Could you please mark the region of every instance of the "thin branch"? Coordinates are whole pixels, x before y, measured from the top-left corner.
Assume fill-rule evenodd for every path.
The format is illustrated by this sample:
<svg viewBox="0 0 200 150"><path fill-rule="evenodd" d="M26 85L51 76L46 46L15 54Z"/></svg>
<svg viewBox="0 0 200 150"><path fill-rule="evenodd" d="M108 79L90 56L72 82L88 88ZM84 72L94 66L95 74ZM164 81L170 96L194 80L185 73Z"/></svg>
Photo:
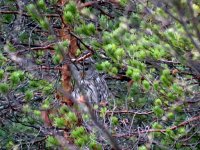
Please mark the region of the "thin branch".
<svg viewBox="0 0 200 150"><path fill-rule="evenodd" d="M126 110L122 110L120 111L106 111L106 115L117 114L131 114L142 115L146 115L151 114L154 112L152 111L145 112L131 111Z"/></svg>
<svg viewBox="0 0 200 150"><path fill-rule="evenodd" d="M21 15L26 17L30 17L30 15L26 13L23 12L22 14L20 11L14 11L6 10L2 11L1 9L0 14L21 14ZM57 14L44 14L44 16L49 17L61 17Z"/></svg>
<svg viewBox="0 0 200 150"><path fill-rule="evenodd" d="M195 121L200 120L200 116L196 116L194 117L193 117L188 120L183 122L176 126L172 126L172 127L168 129L173 130L179 129L178 128L186 125L190 123ZM140 135L142 133L159 132L163 133L167 131L167 129L151 129L147 130L144 130L140 131ZM130 137L134 135L138 135L139 134L137 130L136 132L134 132L126 134L114 134L113 137L119 137L117 138L122 137Z"/></svg>

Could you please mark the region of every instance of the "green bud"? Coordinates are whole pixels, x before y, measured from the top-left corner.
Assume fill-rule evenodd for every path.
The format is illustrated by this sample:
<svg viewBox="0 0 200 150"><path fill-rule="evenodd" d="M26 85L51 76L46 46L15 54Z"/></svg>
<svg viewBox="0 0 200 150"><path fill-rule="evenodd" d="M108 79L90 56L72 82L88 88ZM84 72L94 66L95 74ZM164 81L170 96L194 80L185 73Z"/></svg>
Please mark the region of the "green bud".
<svg viewBox="0 0 200 150"><path fill-rule="evenodd" d="M64 14L65 12L69 12L74 16L75 16L77 12L77 8L75 3L71 1L71 2L68 3L64 8Z"/></svg>
<svg viewBox="0 0 200 150"><path fill-rule="evenodd" d="M111 66L110 62L109 61L105 61L101 63L102 66L104 70L109 70Z"/></svg>
<svg viewBox="0 0 200 150"><path fill-rule="evenodd" d="M153 109L153 112L157 115L155 116L161 117L163 115L164 111L160 106L156 106L154 107L153 107L152 111Z"/></svg>
<svg viewBox="0 0 200 150"><path fill-rule="evenodd" d="M43 109L47 109L51 106L50 105L46 103L42 105L42 106Z"/></svg>
<svg viewBox="0 0 200 150"><path fill-rule="evenodd" d="M102 150L101 146L94 141L92 141L91 143L90 141L89 148L92 150Z"/></svg>
<svg viewBox="0 0 200 150"><path fill-rule="evenodd" d="M131 68L127 68L129 69L126 71L126 76L131 77L133 76L133 70Z"/></svg>
<svg viewBox="0 0 200 150"><path fill-rule="evenodd" d="M166 70L163 70L162 74L166 76L170 75L170 70L168 69L164 69Z"/></svg>
<svg viewBox="0 0 200 150"><path fill-rule="evenodd" d="M169 112L168 114L167 112L167 118L172 119L174 119L174 113L173 112Z"/></svg>
<svg viewBox="0 0 200 150"><path fill-rule="evenodd" d="M29 81L29 86L33 88L35 88L39 87L39 83L36 81Z"/></svg>
<svg viewBox="0 0 200 150"><path fill-rule="evenodd" d="M133 69L132 79L135 81L139 81L141 79L140 70L137 69Z"/></svg>
<svg viewBox="0 0 200 150"><path fill-rule="evenodd" d="M166 129L166 134L169 136L174 136L174 134L173 130L172 130L169 128Z"/></svg>
<svg viewBox="0 0 200 150"><path fill-rule="evenodd" d="M144 146L140 146L139 145L138 150L147 150L146 146L142 145Z"/></svg>
<svg viewBox="0 0 200 150"><path fill-rule="evenodd" d="M33 97L34 96L32 91L26 91L25 94L25 99L27 100L31 100Z"/></svg>
<svg viewBox="0 0 200 150"><path fill-rule="evenodd" d="M87 26L88 30L89 33L94 34L95 32L95 27L93 23L89 23Z"/></svg>
<svg viewBox="0 0 200 150"><path fill-rule="evenodd" d="M65 116L66 120L70 122L71 123L75 123L79 120L78 119L76 115L74 112L68 112Z"/></svg>
<svg viewBox="0 0 200 150"><path fill-rule="evenodd" d="M33 20L38 21L40 17L37 10L36 6L34 4L30 4L27 6L27 10L28 12L31 16Z"/></svg>
<svg viewBox="0 0 200 150"><path fill-rule="evenodd" d="M160 99L156 99L154 103L156 106L161 106L162 105L162 101Z"/></svg>
<svg viewBox="0 0 200 150"><path fill-rule="evenodd" d="M59 110L60 113L63 114L67 114L65 113L69 112L69 108L65 105L61 106L61 108Z"/></svg>
<svg viewBox="0 0 200 150"><path fill-rule="evenodd" d="M162 125L161 126L158 122L154 122L156 123L153 123L152 128L155 129L162 129L163 128Z"/></svg>
<svg viewBox="0 0 200 150"><path fill-rule="evenodd" d="M50 85L43 88L44 95L45 93L47 95L52 93L53 92L53 88L52 85Z"/></svg>
<svg viewBox="0 0 200 150"><path fill-rule="evenodd" d="M25 112L30 112L30 108L28 104L25 105L24 104L22 110Z"/></svg>
<svg viewBox="0 0 200 150"><path fill-rule="evenodd" d="M46 9L46 5L44 0L38 0L37 4L38 6L39 7L44 10Z"/></svg>
<svg viewBox="0 0 200 150"><path fill-rule="evenodd" d="M102 64L96 64L96 69L99 71L103 71L104 68L103 68Z"/></svg>
<svg viewBox="0 0 200 150"><path fill-rule="evenodd" d="M80 126L81 127L77 127L71 132L71 136L74 138L77 138L84 134L85 134L85 130L84 127Z"/></svg>
<svg viewBox="0 0 200 150"><path fill-rule="evenodd" d="M9 85L5 83L0 83L0 93L5 94L9 91Z"/></svg>
<svg viewBox="0 0 200 150"><path fill-rule="evenodd" d="M118 118L114 116L111 117L111 122L113 125L117 125L118 123Z"/></svg>
<svg viewBox="0 0 200 150"><path fill-rule="evenodd" d="M85 143L85 142L83 138L79 138L75 140L75 144L80 147L81 147L86 144Z"/></svg>
<svg viewBox="0 0 200 150"><path fill-rule="evenodd" d="M64 13L63 17L65 22L68 23L72 23L74 18L74 17L72 13L68 11L69 12L64 12Z"/></svg>
<svg viewBox="0 0 200 150"><path fill-rule="evenodd" d="M20 83L20 79L18 75L16 73L12 73L10 79L13 85L14 84L19 84Z"/></svg>
<svg viewBox="0 0 200 150"><path fill-rule="evenodd" d="M114 54L118 61L119 60L125 55L125 54L124 50L121 48L117 48L114 53Z"/></svg>
<svg viewBox="0 0 200 150"><path fill-rule="evenodd" d="M111 71L111 75L112 74L116 75L118 73L118 69L116 67L112 67Z"/></svg>
<svg viewBox="0 0 200 150"><path fill-rule="evenodd" d="M147 89L147 92L150 88L150 85L148 81L147 80L143 80L143 82L142 83L146 91Z"/></svg>
<svg viewBox="0 0 200 150"><path fill-rule="evenodd" d="M184 127L180 127L178 130L178 133L181 134L185 134L186 132L185 128Z"/></svg>
<svg viewBox="0 0 200 150"><path fill-rule="evenodd" d="M154 89L157 90L159 89L159 82L157 81L156 80L153 84Z"/></svg>
<svg viewBox="0 0 200 150"><path fill-rule="evenodd" d="M54 137L52 136L48 136L46 143L47 141L47 145L48 147L52 147L53 145L53 147L58 146L60 145L58 140Z"/></svg>
<svg viewBox="0 0 200 150"><path fill-rule="evenodd" d="M178 94L179 96L183 94L183 90L182 87L178 86L180 85L175 84L174 83L172 87L174 91L174 92Z"/></svg>
<svg viewBox="0 0 200 150"><path fill-rule="evenodd" d="M64 118L55 117L54 120L54 124L56 127L60 127L61 128L65 127L65 122Z"/></svg>
<svg viewBox="0 0 200 150"><path fill-rule="evenodd" d="M167 87L171 85L171 83L169 79L165 76L162 75L160 79L163 85Z"/></svg>
<svg viewBox="0 0 200 150"><path fill-rule="evenodd" d="M6 57L4 57L0 52L0 66L3 66L6 62L7 61Z"/></svg>
<svg viewBox="0 0 200 150"><path fill-rule="evenodd" d="M34 110L34 115L39 116L41 116L41 111L38 110Z"/></svg>
<svg viewBox="0 0 200 150"><path fill-rule="evenodd" d="M42 29L43 28L44 30L48 30L49 28L49 22L47 18L45 17L44 19L40 19L39 23Z"/></svg>
<svg viewBox="0 0 200 150"><path fill-rule="evenodd" d="M52 56L54 57L52 58L53 60L54 65L55 64L59 64L61 61L62 60L60 55L58 54Z"/></svg>
<svg viewBox="0 0 200 150"><path fill-rule="evenodd" d="M29 4L27 7L28 11L32 11L36 10L36 8L34 4Z"/></svg>
<svg viewBox="0 0 200 150"><path fill-rule="evenodd" d="M4 75L4 70L0 70L0 80L3 79Z"/></svg>

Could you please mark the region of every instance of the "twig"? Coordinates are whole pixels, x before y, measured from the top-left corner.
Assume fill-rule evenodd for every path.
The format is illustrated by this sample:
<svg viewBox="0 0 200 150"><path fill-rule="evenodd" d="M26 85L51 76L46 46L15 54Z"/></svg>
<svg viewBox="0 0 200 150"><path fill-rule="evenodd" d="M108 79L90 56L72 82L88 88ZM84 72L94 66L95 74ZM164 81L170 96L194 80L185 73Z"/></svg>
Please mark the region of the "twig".
<svg viewBox="0 0 200 150"><path fill-rule="evenodd" d="M8 10L4 11L0 11L0 14L21 14L21 15L26 17L30 17L30 15L26 13L22 12L24 13L22 13L18 11L13 11ZM44 16L49 17L61 17L57 14L44 14Z"/></svg>
<svg viewBox="0 0 200 150"><path fill-rule="evenodd" d="M183 122L176 126L173 126L169 129L172 130L176 130L178 128L188 124L194 121L200 120L200 116L197 116L193 117L188 120ZM139 132L142 133L146 133L155 132L159 132L163 133L167 131L167 129L151 129L147 130L143 130ZM113 137L119 137L117 138L122 137L130 137L134 135L138 135L138 131L136 131L131 133L125 134L114 134Z"/></svg>

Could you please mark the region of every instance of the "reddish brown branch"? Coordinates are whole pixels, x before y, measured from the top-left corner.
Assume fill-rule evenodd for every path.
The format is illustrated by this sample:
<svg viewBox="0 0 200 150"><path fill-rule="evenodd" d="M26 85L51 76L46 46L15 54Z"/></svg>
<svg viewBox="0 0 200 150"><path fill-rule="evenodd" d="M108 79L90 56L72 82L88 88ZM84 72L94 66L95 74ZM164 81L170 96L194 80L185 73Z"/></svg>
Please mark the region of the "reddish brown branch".
<svg viewBox="0 0 200 150"><path fill-rule="evenodd" d="M50 44L46 46L42 46L36 47L31 48L31 50L54 50L53 45L55 44Z"/></svg>
<svg viewBox="0 0 200 150"><path fill-rule="evenodd" d="M30 17L30 15L26 13L21 13L18 11L11 11L7 10L5 11L0 11L0 14L21 14L23 16ZM57 14L44 14L44 16L49 17L61 17Z"/></svg>
<svg viewBox="0 0 200 150"><path fill-rule="evenodd" d="M81 62L90 57L93 55L90 51L89 53L88 53L83 56L76 59L72 59L73 62Z"/></svg>
<svg viewBox="0 0 200 150"><path fill-rule="evenodd" d="M104 2L102 1L92 1L83 3L78 7L81 9L86 7L90 7L96 4L101 3L111 3L117 5L119 5L119 0L108 0Z"/></svg>

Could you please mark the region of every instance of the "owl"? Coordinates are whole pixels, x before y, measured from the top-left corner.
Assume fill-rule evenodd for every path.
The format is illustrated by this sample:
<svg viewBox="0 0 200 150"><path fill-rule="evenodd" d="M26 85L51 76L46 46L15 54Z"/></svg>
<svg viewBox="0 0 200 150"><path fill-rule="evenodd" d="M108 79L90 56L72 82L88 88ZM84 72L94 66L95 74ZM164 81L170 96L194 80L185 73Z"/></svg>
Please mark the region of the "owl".
<svg viewBox="0 0 200 150"><path fill-rule="evenodd" d="M93 104L98 103L99 103L102 101L107 101L110 97L111 99L112 95L106 83L104 76L102 75L96 70L94 60L90 59L92 58L88 58L79 64L75 64L71 65L72 73L75 80L74 90L72 95L76 98L80 97L81 91L82 90L87 97L88 97L89 103ZM81 87L82 89L80 89Z"/></svg>

